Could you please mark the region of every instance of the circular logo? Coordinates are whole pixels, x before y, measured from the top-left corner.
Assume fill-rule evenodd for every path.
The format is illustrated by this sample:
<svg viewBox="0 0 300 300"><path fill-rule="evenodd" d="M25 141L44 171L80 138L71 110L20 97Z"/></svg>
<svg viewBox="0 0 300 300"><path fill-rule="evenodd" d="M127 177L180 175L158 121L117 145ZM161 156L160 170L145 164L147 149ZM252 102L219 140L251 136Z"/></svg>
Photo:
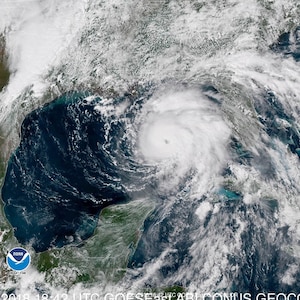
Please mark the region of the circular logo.
<svg viewBox="0 0 300 300"><path fill-rule="evenodd" d="M17 271L22 271L26 269L29 265L31 260L30 255L27 250L17 247L18 248L13 248L7 255L6 262L7 260L7 264L12 270Z"/></svg>

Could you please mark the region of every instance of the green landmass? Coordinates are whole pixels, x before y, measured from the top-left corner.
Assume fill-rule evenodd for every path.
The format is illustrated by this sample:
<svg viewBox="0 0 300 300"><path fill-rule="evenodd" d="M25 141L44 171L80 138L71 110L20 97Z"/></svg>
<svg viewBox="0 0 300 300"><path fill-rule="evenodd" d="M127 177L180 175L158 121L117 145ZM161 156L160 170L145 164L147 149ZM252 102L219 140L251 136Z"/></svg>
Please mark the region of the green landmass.
<svg viewBox="0 0 300 300"><path fill-rule="evenodd" d="M0 35L0 91L2 90L4 86L6 86L9 80L10 74L7 63L7 55L5 51L5 47L6 47L4 36Z"/></svg>
<svg viewBox="0 0 300 300"><path fill-rule="evenodd" d="M44 272L47 281L54 285L63 285L67 287L79 282L87 284L95 282L116 282L123 278L126 271L128 260L135 250L140 237L144 221L149 213L153 210L153 204L148 200L136 200L126 204L114 205L103 209L100 215L98 226L93 236L78 246L66 246L60 249L54 249L35 255L34 260L34 264L40 272Z"/></svg>

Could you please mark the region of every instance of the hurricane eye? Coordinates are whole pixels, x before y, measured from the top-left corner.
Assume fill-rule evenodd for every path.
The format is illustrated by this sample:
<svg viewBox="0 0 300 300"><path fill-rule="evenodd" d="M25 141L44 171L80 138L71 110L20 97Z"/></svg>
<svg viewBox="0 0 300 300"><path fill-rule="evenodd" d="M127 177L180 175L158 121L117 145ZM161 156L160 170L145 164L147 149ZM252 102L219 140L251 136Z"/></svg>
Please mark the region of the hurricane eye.
<svg viewBox="0 0 300 300"><path fill-rule="evenodd" d="M221 167L226 157L226 143L230 134L230 130L222 118L220 112L216 109L215 104L206 99L206 97L197 90L186 90L188 91L172 92L150 98L139 113L137 118L138 128L137 132L138 136L138 151L143 162L151 165L155 165L160 176L159 185L165 189L171 190L176 186L187 176L192 172L203 178L207 178Z"/></svg>

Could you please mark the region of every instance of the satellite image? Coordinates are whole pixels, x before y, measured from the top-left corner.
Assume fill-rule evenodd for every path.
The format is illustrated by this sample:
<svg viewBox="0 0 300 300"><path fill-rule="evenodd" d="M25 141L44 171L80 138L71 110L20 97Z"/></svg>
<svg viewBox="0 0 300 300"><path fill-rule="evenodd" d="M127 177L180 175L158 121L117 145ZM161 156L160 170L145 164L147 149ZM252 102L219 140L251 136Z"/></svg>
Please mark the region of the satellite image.
<svg viewBox="0 0 300 300"><path fill-rule="evenodd" d="M5 0L0 0L0 182L1 186L0 217L0 299L42 300L300 300L300 0Z"/></svg>

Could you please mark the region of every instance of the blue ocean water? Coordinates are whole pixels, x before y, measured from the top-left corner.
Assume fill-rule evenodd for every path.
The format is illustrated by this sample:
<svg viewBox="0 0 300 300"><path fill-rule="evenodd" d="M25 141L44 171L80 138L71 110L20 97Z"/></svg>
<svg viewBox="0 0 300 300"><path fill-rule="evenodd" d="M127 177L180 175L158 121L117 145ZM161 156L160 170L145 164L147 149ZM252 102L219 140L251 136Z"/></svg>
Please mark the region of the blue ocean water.
<svg viewBox="0 0 300 300"><path fill-rule="evenodd" d="M129 199L122 185L111 155L104 146L107 142L105 135L105 122L100 114L94 109L95 103L101 102L101 98L96 98L89 104L85 99L89 93L69 93L64 95L47 105L30 113L25 119L22 125L21 141L19 146L9 160L6 176L2 191L2 197L5 204L5 214L15 230L15 235L22 244L31 243L36 251L43 251L52 246L60 247L71 242L78 243L92 234L98 221L98 215L102 208L110 204L123 202ZM115 134L122 130L121 124L115 124Z"/></svg>
<svg viewBox="0 0 300 300"><path fill-rule="evenodd" d="M282 33L279 37L276 43L272 44L270 47L274 52L283 54L286 57L292 57L297 63L300 59L300 26L297 26L293 31L287 32Z"/></svg>
<svg viewBox="0 0 300 300"><path fill-rule="evenodd" d="M259 116L259 120L263 127L265 131L270 137L279 139L288 146L292 153L297 154L300 158L300 144L299 129L296 124L294 117L287 112L285 110L274 92L269 89L262 97L254 102L255 108Z"/></svg>

